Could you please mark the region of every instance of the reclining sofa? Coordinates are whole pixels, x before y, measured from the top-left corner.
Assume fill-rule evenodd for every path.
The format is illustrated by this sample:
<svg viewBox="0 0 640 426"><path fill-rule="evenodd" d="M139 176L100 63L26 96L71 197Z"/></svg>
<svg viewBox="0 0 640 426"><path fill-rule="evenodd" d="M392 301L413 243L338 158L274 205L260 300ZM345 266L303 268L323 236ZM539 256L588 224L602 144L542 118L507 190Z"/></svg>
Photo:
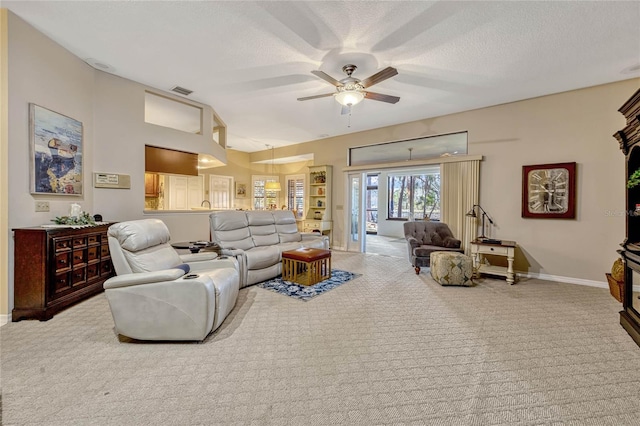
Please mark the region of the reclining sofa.
<svg viewBox="0 0 640 426"><path fill-rule="evenodd" d="M421 267L430 267L430 253L438 251L444 251L461 252L465 251L461 248L461 241L455 238L447 224L441 222L431 221L413 221L404 223L404 233L407 244L409 260L414 267L416 274L419 274Z"/></svg>
<svg viewBox="0 0 640 426"><path fill-rule="evenodd" d="M104 288L118 334L139 340L183 340L202 341L211 332L218 328L235 306L239 289L239 274L236 259L217 257L215 253L202 253L186 255L180 255L169 245L170 235L165 223L157 219L144 219L118 223L110 226L108 232L108 242L116 276L105 281Z"/></svg>
<svg viewBox="0 0 640 426"><path fill-rule="evenodd" d="M301 248L312 248L329 249L329 237L314 233L300 233L297 228L295 217L292 211L222 211L210 213L211 240L220 246L222 254L235 257L240 265L240 289L275 277L281 274L281 252Z"/></svg>

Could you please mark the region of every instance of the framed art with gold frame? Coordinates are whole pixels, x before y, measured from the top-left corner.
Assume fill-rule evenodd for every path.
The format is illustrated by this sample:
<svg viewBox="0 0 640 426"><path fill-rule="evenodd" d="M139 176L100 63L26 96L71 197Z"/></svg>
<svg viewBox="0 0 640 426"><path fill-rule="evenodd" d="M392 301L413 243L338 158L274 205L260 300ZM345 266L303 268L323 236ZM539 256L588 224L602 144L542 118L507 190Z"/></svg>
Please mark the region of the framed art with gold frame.
<svg viewBox="0 0 640 426"><path fill-rule="evenodd" d="M576 162L559 163L523 166L522 189L522 218L555 218L570 219L575 218L576 212Z"/></svg>

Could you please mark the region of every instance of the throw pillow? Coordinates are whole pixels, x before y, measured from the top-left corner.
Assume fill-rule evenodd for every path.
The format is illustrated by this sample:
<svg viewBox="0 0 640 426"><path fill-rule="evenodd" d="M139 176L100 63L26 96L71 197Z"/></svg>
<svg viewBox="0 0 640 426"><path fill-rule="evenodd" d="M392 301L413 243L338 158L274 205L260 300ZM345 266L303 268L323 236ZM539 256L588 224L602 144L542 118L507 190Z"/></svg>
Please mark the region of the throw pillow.
<svg viewBox="0 0 640 426"><path fill-rule="evenodd" d="M174 266L173 269L179 269L183 270L185 274L188 274L190 271L190 266L187 264L181 264Z"/></svg>
<svg viewBox="0 0 640 426"><path fill-rule="evenodd" d="M449 248L459 248L461 244L461 241L456 239L452 237L446 237L443 241L443 243L444 247Z"/></svg>
<svg viewBox="0 0 640 426"><path fill-rule="evenodd" d="M441 246L443 246L443 241L439 234L438 234L435 232L434 232L430 235L431 243L432 245Z"/></svg>

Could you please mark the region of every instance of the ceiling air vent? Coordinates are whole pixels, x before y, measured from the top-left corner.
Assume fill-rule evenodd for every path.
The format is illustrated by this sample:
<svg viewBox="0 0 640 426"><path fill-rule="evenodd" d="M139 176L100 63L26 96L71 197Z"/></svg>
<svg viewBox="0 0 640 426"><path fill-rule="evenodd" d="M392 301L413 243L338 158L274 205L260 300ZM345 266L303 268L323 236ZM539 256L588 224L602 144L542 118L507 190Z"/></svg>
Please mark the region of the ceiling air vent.
<svg viewBox="0 0 640 426"><path fill-rule="evenodd" d="M175 86L170 90L172 91L182 95L187 96L194 92L193 91L179 86Z"/></svg>

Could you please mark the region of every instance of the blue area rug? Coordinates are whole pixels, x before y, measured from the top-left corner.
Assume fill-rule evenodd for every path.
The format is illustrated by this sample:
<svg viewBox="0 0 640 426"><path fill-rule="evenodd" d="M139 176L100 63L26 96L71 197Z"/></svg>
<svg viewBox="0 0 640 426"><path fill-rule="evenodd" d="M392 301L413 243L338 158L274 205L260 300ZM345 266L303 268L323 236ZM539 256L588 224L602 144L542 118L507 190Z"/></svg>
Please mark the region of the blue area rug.
<svg viewBox="0 0 640 426"><path fill-rule="evenodd" d="M300 300L307 301L314 297L324 293L345 283L362 275L336 269L333 269L330 278L311 286L305 286L289 281L282 280L281 275L273 279L257 284L258 287L273 291Z"/></svg>

